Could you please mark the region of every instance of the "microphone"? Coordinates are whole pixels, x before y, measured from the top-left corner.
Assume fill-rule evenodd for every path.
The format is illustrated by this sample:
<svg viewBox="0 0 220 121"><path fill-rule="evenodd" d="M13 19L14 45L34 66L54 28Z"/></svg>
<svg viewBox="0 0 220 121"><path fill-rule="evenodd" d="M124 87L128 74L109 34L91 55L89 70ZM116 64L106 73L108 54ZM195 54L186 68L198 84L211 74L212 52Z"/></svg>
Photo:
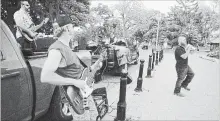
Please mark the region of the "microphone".
<svg viewBox="0 0 220 121"><path fill-rule="evenodd" d="M194 50L195 52L196 49L193 45L189 44L187 44L187 46L190 50Z"/></svg>

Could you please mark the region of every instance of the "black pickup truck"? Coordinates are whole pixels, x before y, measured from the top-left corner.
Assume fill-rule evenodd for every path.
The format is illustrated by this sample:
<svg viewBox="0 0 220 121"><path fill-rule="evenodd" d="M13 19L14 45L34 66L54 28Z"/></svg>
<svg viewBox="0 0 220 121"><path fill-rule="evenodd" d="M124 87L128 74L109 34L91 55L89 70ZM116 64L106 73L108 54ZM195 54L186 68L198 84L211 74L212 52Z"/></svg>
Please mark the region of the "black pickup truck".
<svg viewBox="0 0 220 121"><path fill-rule="evenodd" d="M46 121L68 121L72 120L72 117L66 102L59 88L51 84L41 83L40 78L42 67L47 56L47 52L39 52L33 55L29 56L24 56L20 49L16 40L13 34L5 23L1 19L1 50L0 48L1 54L1 121L23 121L38 120L39 118L46 117Z"/></svg>

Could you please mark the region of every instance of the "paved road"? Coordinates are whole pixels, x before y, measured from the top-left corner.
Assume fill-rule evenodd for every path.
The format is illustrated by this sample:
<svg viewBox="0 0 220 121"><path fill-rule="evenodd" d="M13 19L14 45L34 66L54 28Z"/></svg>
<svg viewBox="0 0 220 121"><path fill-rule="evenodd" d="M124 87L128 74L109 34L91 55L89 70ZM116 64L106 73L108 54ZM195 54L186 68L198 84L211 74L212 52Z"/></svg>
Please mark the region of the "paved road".
<svg viewBox="0 0 220 121"><path fill-rule="evenodd" d="M134 80L131 84L127 86L127 93L126 100L127 104L126 119L135 120L215 120L219 119L219 65L218 63L199 58L200 55L205 55L205 52L197 53L191 55L189 60L191 68L195 71L195 77L190 85L191 90L190 92L182 91L187 97L181 98L173 95L173 91L175 84L176 79L175 64L175 60L172 51L167 51L169 52L165 52L164 59L157 67L156 65L156 71L153 72L153 78L144 78L143 83L143 92L139 93L134 92L136 85L136 81L138 74L139 68L139 64L131 66L129 70ZM111 107L108 114L104 118L103 120L113 120L116 115L117 109L117 105L119 94L119 77L104 76L104 80L97 85L102 86L106 86L108 90L108 95L109 103ZM146 60L144 70L144 77L146 74L148 57L150 50L140 50L140 58ZM108 84L108 86L105 85Z"/></svg>
<svg viewBox="0 0 220 121"><path fill-rule="evenodd" d="M219 80L220 82L219 73L219 63L200 58L200 56L204 56L206 54L204 52L196 53L190 56L189 61L191 67L195 73L195 77L190 85L191 90L192 91L188 92L184 90L181 91L187 96L183 98L173 95L173 90L176 82L175 61L174 56L172 50L164 52L164 60L156 67L152 74L153 78L143 78L143 92L139 93L133 92L137 84L137 79L139 71L139 65L131 65L129 68L129 72L133 78L133 82L127 86L126 101L127 105L126 112L126 119L131 121L136 120L218 120L220 112L219 109ZM109 104L110 106L109 111L102 121L108 120L113 121L116 116L117 108L117 104L119 96L120 77L113 76L105 74L102 81L94 86L97 87L107 87ZM145 61L143 77L145 77L147 72L148 58L151 51L150 49L148 50L140 50L140 59L144 59ZM94 118L97 116L93 116L93 120Z"/></svg>

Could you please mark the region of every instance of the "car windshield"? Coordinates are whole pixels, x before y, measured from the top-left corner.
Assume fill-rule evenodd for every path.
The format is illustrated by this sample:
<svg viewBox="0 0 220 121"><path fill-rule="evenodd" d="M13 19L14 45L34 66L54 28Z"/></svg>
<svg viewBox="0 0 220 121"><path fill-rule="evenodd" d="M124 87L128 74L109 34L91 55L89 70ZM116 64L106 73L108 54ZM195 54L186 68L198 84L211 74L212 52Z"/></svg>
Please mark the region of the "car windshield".
<svg viewBox="0 0 220 121"><path fill-rule="evenodd" d="M115 45L124 46L126 46L126 43L121 41L116 43L115 44Z"/></svg>

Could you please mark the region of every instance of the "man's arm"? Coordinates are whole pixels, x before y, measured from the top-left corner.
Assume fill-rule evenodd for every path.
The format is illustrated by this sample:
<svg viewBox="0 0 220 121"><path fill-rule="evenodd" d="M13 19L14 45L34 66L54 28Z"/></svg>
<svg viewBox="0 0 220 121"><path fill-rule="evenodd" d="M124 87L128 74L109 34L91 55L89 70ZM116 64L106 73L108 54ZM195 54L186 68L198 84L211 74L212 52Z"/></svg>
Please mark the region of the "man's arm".
<svg viewBox="0 0 220 121"><path fill-rule="evenodd" d="M190 53L190 48L188 47L186 47L186 53L183 54L179 57L183 57L181 58L186 59Z"/></svg>
<svg viewBox="0 0 220 121"><path fill-rule="evenodd" d="M43 21L38 25L34 25L36 26L32 27L33 31L37 31L38 30L44 25L44 21Z"/></svg>
<svg viewBox="0 0 220 121"><path fill-rule="evenodd" d="M27 29L24 27L17 25L17 28L18 26L21 30L21 31L26 33L32 37L34 37L38 34L35 32L30 31L32 30Z"/></svg>
<svg viewBox="0 0 220 121"><path fill-rule="evenodd" d="M42 27L42 26L48 22L49 18L45 18L47 19L43 20L40 24L33 27L33 30L36 31Z"/></svg>
<svg viewBox="0 0 220 121"><path fill-rule="evenodd" d="M48 57L43 67L41 74L41 82L46 83L57 85L73 85L79 88L84 88L85 84L86 83L82 80L69 78L65 78L55 73L56 69L57 70L61 60L62 56L59 50L50 50L49 53Z"/></svg>

